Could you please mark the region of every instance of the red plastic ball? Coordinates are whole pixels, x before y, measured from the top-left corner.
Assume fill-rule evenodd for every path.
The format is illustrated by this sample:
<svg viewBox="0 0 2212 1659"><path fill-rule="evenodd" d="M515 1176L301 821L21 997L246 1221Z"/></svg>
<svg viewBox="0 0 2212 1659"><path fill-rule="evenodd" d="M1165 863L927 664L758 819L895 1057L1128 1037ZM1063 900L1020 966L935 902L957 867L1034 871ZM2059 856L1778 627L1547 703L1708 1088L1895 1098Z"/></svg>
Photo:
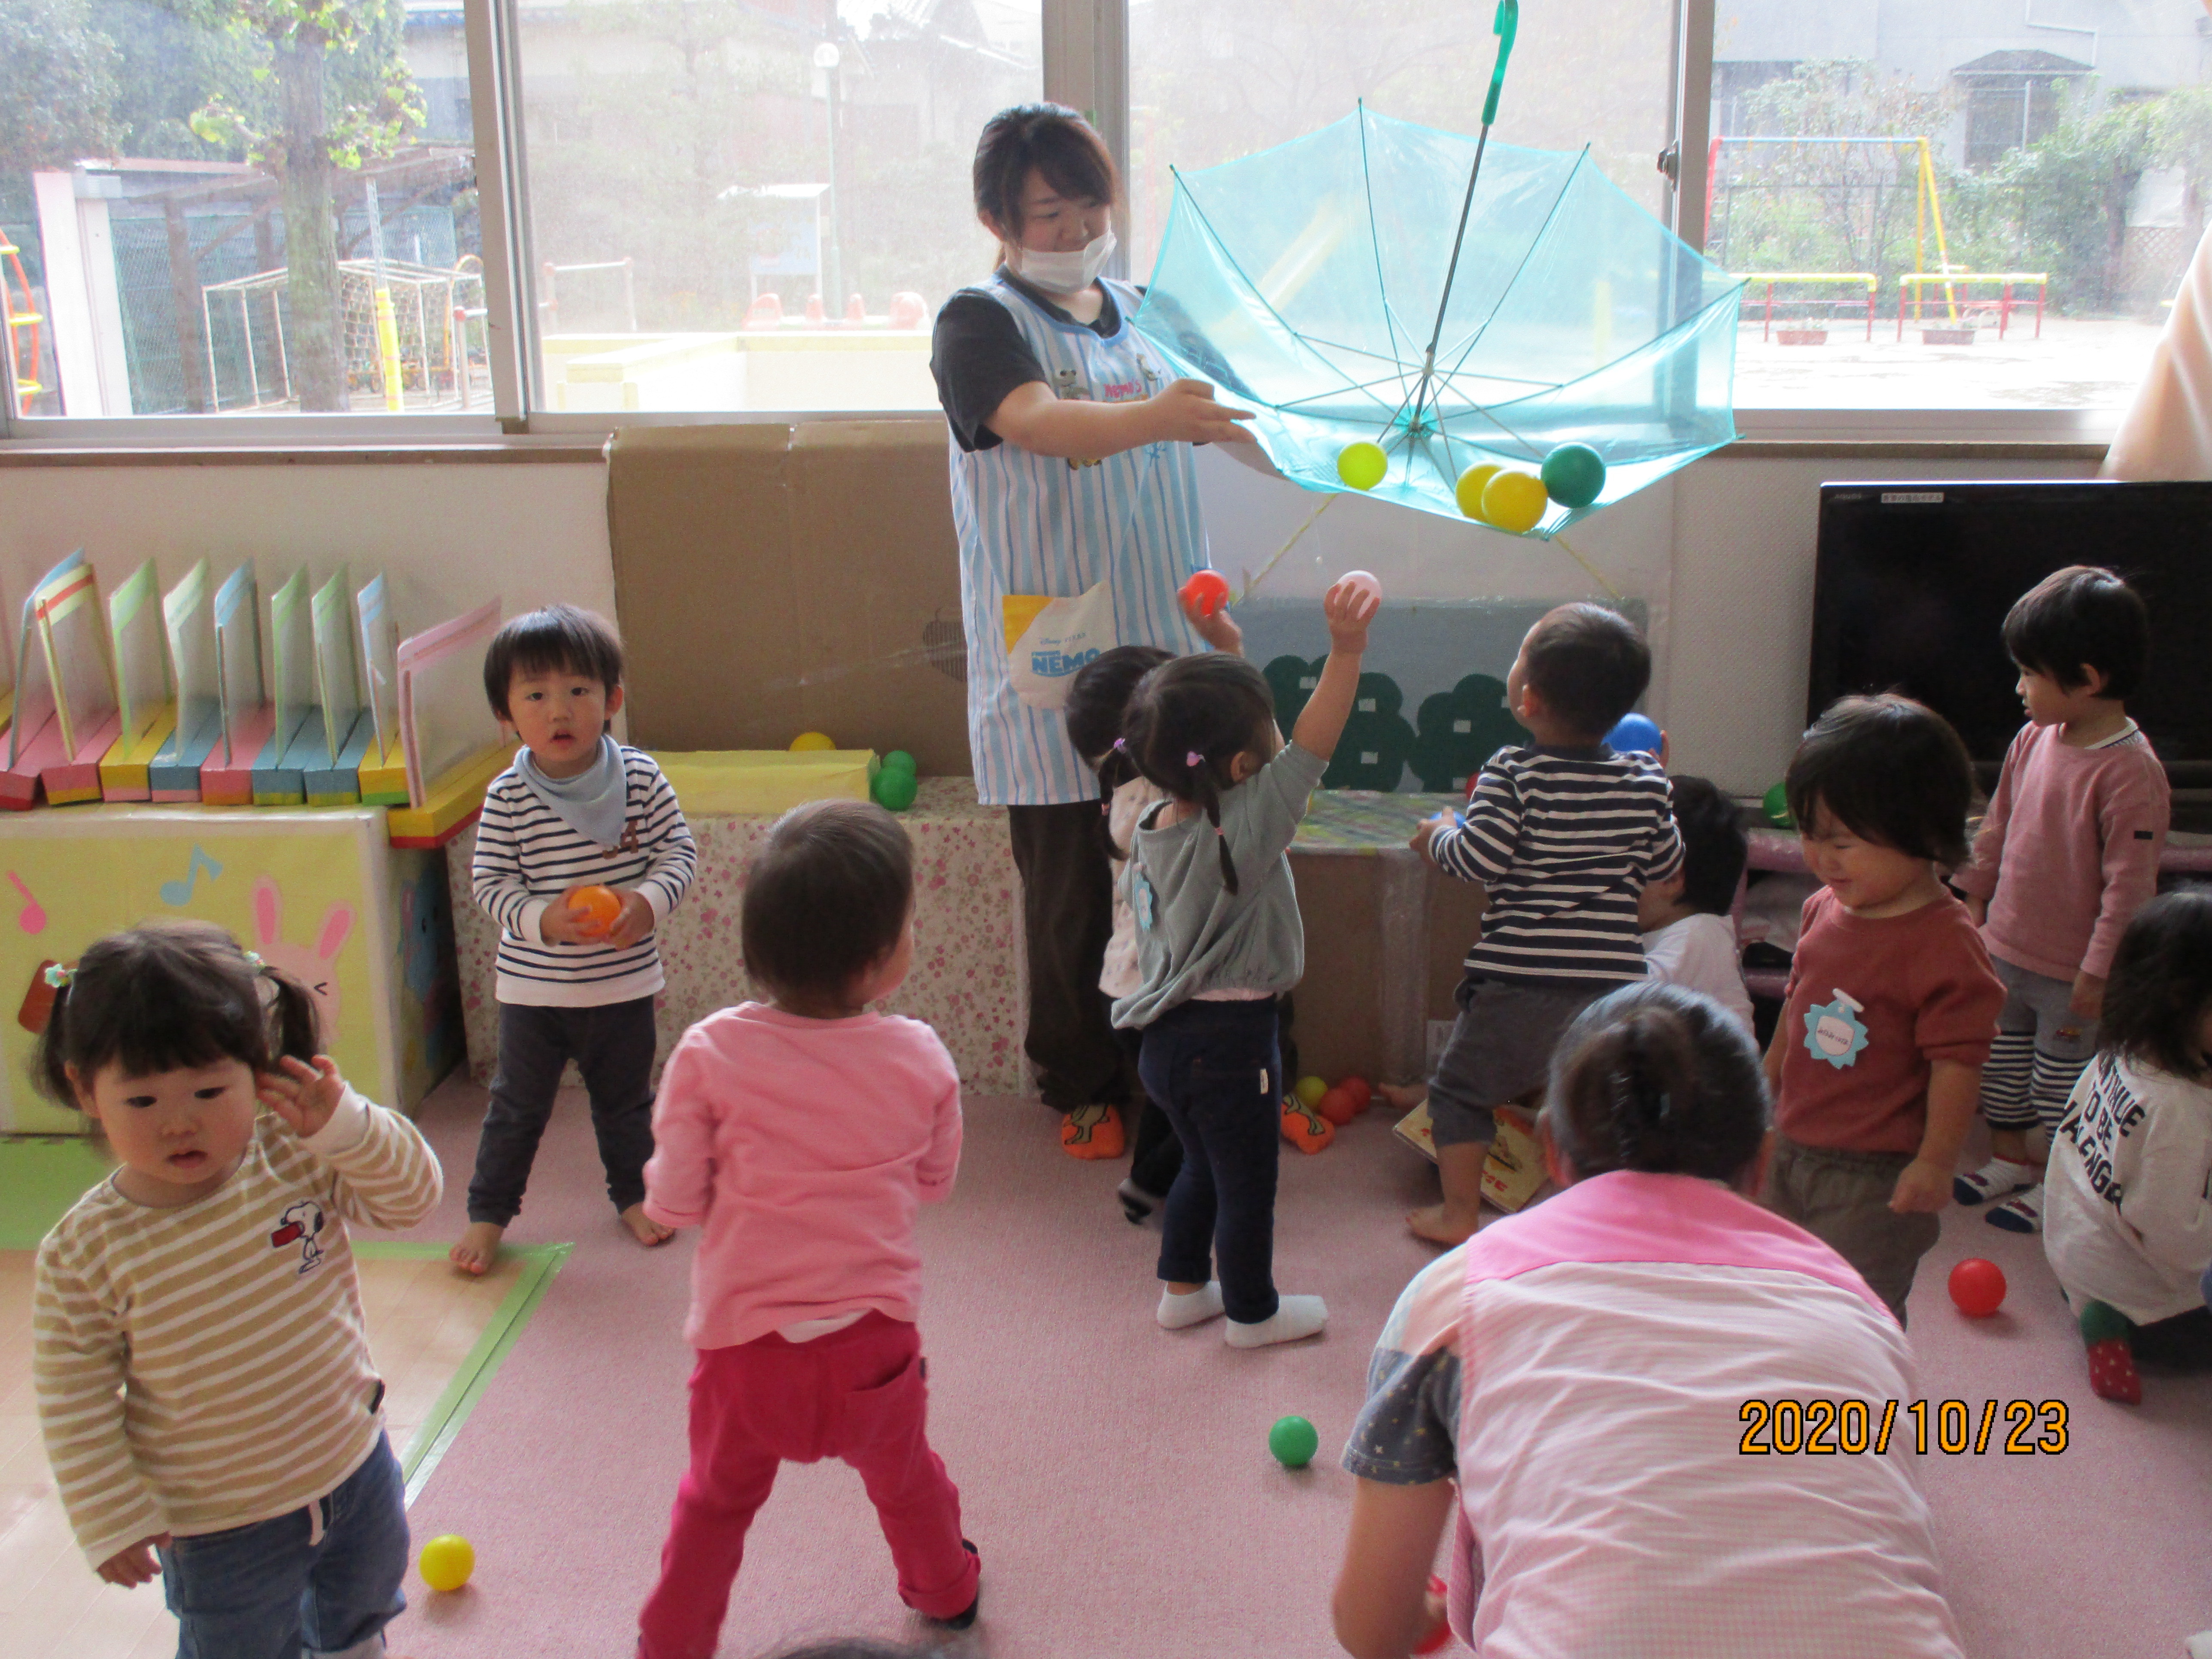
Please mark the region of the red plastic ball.
<svg viewBox="0 0 2212 1659"><path fill-rule="evenodd" d="M1995 1263L1981 1258L1970 1258L1959 1262L1951 1272L1947 1283L1950 1297L1960 1311L1970 1317L1986 1317L1996 1312L2006 1297L2008 1286L2002 1272Z"/></svg>
<svg viewBox="0 0 2212 1659"><path fill-rule="evenodd" d="M1355 1099L1348 1091L1340 1085L1325 1091L1316 1108L1323 1117L1340 1127L1348 1124L1358 1113Z"/></svg>
<svg viewBox="0 0 2212 1659"><path fill-rule="evenodd" d="M1337 1087L1351 1096L1355 1114L1365 1111L1372 1102L1373 1090L1365 1079L1352 1074L1340 1080Z"/></svg>
<svg viewBox="0 0 2212 1659"><path fill-rule="evenodd" d="M1224 607L1229 601L1230 587L1225 579L1217 571L1205 568L1193 574L1180 590L1180 596L1185 605L1202 617L1210 617Z"/></svg>

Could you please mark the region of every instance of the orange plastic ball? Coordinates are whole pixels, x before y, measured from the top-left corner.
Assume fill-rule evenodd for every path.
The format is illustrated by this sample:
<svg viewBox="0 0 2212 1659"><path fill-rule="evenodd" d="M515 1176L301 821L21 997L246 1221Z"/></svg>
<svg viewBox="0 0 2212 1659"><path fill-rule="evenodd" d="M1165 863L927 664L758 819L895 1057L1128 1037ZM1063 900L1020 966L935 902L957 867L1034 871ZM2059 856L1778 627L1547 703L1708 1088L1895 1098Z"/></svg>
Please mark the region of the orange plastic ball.
<svg viewBox="0 0 2212 1659"><path fill-rule="evenodd" d="M604 933L611 929L620 916L623 906L621 896L611 889L603 885L587 884L573 889L566 896L570 908L585 911L588 924L594 932Z"/></svg>

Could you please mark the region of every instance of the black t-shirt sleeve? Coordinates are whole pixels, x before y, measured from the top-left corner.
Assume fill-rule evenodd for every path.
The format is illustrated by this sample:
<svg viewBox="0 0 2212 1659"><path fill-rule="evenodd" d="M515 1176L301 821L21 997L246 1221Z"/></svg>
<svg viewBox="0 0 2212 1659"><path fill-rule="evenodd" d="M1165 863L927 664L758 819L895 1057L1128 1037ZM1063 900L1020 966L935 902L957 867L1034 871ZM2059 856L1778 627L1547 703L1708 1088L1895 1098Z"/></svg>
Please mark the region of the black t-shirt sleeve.
<svg viewBox="0 0 2212 1659"><path fill-rule="evenodd" d="M996 447L1003 441L984 423L1010 393L1030 381L1046 381L1045 371L1004 307L984 294L970 290L954 294L940 310L934 326L931 368L949 423L961 448L969 452Z"/></svg>

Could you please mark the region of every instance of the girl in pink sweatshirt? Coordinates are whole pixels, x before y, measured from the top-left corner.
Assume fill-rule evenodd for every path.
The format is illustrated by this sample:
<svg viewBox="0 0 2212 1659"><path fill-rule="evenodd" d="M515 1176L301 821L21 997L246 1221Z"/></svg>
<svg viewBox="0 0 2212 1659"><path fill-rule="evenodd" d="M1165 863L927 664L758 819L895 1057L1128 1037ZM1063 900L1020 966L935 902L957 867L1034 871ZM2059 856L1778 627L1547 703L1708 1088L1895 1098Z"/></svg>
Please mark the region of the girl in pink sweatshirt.
<svg viewBox="0 0 2212 1659"><path fill-rule="evenodd" d="M657 1152L646 1169L647 1213L669 1227L702 1227L684 1338L700 1352L690 1383L690 1460L676 1498L659 1578L641 1614L640 1659L705 1659L714 1652L751 1517L767 1497L781 1462L838 1457L858 1469L878 1510L906 1604L955 1630L972 1625L978 1604L979 1557L962 1535L958 1493L927 1440L925 1373L916 1324L921 1285L915 1231L919 1206L950 1194L962 1138L958 1079L951 1056L927 1024L867 1012L905 980L915 948L910 843L896 819L873 804L841 800L808 804L780 818L748 872L741 921L746 969L769 1000L720 1011L690 1028L669 1060L653 1115Z"/></svg>

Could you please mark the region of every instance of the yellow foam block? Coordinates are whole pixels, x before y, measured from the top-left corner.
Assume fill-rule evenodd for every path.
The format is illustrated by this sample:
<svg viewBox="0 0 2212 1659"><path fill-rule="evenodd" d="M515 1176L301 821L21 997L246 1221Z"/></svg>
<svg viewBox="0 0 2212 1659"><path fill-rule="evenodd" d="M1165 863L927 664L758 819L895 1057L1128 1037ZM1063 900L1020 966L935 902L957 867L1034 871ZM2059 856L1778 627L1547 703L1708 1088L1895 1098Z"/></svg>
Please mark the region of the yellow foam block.
<svg viewBox="0 0 2212 1659"><path fill-rule="evenodd" d="M406 805L409 796L404 759L396 750L386 763L373 763L366 759L358 769L359 790L362 803L369 805Z"/></svg>
<svg viewBox="0 0 2212 1659"><path fill-rule="evenodd" d="M878 762L872 750L836 750L811 751L750 750L662 752L653 756L688 816L775 815L805 802L827 799L867 799Z"/></svg>
<svg viewBox="0 0 2212 1659"><path fill-rule="evenodd" d="M137 738L118 737L100 762L99 773L102 796L109 800L151 800L149 763L176 731L177 717L173 705L165 708L143 734Z"/></svg>
<svg viewBox="0 0 2212 1659"><path fill-rule="evenodd" d="M511 762L514 745L504 743L451 769L429 786L422 808L391 808L386 816L387 839L393 846L431 848L441 844L480 811L488 786Z"/></svg>

